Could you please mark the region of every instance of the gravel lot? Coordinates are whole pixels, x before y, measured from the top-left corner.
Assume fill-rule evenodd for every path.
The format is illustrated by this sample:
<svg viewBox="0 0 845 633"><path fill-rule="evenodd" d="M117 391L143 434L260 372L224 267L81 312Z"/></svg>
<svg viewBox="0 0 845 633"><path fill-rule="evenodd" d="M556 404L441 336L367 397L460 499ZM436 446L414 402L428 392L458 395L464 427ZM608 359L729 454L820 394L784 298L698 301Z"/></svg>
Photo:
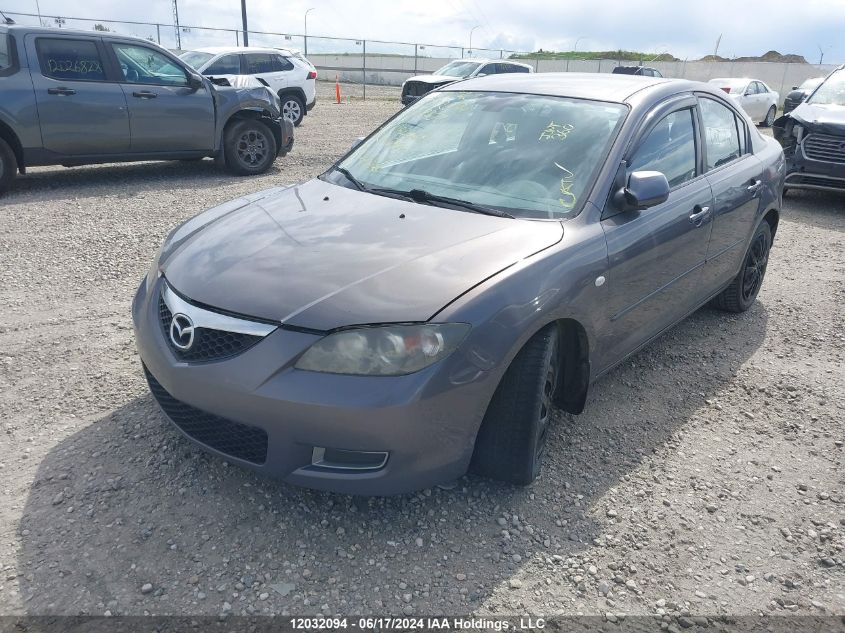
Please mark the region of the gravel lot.
<svg viewBox="0 0 845 633"><path fill-rule="evenodd" d="M595 385L583 416L559 415L543 474L534 486L520 490L470 476L449 487L393 498L358 498L299 489L258 477L194 449L164 422L144 383L133 343L129 307L134 290L167 230L184 219L236 195L314 177L361 136L396 111L395 90L383 99L334 106L327 99L335 86L322 84L322 101L298 130L295 150L262 178L234 178L216 170L211 161L32 169L0 203L0 614L416 614L447 613L519 614L668 614L684 627L693 615L845 613L845 423L844 416L845 196L795 192L787 200L764 288L754 308L739 317L703 309Z"/></svg>

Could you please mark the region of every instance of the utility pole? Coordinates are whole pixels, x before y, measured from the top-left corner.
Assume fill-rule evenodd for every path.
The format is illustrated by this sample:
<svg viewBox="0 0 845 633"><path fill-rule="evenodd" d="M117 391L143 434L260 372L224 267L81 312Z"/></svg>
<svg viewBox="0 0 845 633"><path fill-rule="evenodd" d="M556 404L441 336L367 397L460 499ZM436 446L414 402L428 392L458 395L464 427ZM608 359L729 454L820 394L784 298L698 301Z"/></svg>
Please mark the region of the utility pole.
<svg viewBox="0 0 845 633"><path fill-rule="evenodd" d="M245 47L249 46L247 17L246 0L241 0L242 23L243 29L243 38Z"/></svg>
<svg viewBox="0 0 845 633"><path fill-rule="evenodd" d="M720 34L717 39L714 51L714 57L715 59L718 55L718 51L722 37L722 34Z"/></svg>
<svg viewBox="0 0 845 633"><path fill-rule="evenodd" d="M821 66L823 62L823 58L825 53L833 46L831 45L830 45L823 49L822 45L817 45L818 49L819 49L820 53L819 65Z"/></svg>
<svg viewBox="0 0 845 633"><path fill-rule="evenodd" d="M181 31L179 23L178 6L178 0L173 0L173 16L175 33L176 47L179 50L181 50Z"/></svg>
<svg viewBox="0 0 845 633"><path fill-rule="evenodd" d="M476 25L470 30L469 39L469 52L471 56L472 54L472 37L474 30L481 27L481 25Z"/></svg>

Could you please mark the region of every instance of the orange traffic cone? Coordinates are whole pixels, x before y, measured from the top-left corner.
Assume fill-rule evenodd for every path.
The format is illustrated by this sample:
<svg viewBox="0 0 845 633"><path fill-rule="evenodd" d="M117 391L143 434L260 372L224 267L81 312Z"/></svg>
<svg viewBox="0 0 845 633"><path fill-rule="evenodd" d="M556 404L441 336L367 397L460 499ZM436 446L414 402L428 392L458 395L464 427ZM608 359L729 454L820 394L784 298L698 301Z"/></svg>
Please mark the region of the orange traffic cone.
<svg viewBox="0 0 845 633"><path fill-rule="evenodd" d="M336 102L337 104L341 104L342 100L341 99L341 92L338 75L336 75L336 87L335 85L336 91Z"/></svg>

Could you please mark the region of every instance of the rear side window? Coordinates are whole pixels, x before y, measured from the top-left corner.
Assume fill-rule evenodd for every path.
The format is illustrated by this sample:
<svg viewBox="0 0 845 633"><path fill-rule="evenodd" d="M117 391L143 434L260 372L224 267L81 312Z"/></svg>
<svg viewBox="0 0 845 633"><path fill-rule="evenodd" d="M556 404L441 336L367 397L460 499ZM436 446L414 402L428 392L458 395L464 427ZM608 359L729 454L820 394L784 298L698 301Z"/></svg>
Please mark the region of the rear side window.
<svg viewBox="0 0 845 633"><path fill-rule="evenodd" d="M221 75L225 74L232 75L237 75L241 74L239 54L231 54L230 55L226 55L214 62L203 71L203 75Z"/></svg>
<svg viewBox="0 0 845 633"><path fill-rule="evenodd" d="M294 69L294 64L290 59L280 56L274 56L274 71L289 71Z"/></svg>
<svg viewBox="0 0 845 633"><path fill-rule="evenodd" d="M487 74L495 74L503 72L497 68L500 64L488 64L481 68L480 73Z"/></svg>
<svg viewBox="0 0 845 633"><path fill-rule="evenodd" d="M106 81L103 63L98 49L94 41L59 38L38 38L36 44L41 71L44 76L62 80L93 81Z"/></svg>
<svg viewBox="0 0 845 633"><path fill-rule="evenodd" d="M11 69L13 63L11 49L10 39L8 35L0 36L0 71Z"/></svg>
<svg viewBox="0 0 845 633"><path fill-rule="evenodd" d="M738 158L742 155L742 144L740 138L740 131L744 132L744 126L739 122L731 109L711 99L701 98L699 102L704 132L707 157L706 164L707 169L711 170Z"/></svg>
<svg viewBox="0 0 845 633"><path fill-rule="evenodd" d="M696 148L692 109L684 109L672 113L663 118L650 132L631 160L629 171L659 171L665 175L671 187L676 187L696 177Z"/></svg>
<svg viewBox="0 0 845 633"><path fill-rule="evenodd" d="M278 56L267 54L246 54L247 68L247 74L254 75L279 71L279 65L277 61Z"/></svg>

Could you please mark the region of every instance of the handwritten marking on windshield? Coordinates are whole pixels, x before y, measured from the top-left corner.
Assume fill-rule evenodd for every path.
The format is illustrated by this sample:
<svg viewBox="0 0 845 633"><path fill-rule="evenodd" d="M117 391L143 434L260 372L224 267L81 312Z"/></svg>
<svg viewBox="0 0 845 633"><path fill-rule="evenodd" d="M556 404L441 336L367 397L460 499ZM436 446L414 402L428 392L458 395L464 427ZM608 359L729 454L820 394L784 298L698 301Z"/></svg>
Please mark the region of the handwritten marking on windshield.
<svg viewBox="0 0 845 633"><path fill-rule="evenodd" d="M559 200L560 205L568 209L573 208L577 202L577 197L571 190L575 183L575 174L563 166L556 162L555 161L554 165L564 172L563 176L560 180L560 193L562 197Z"/></svg>
<svg viewBox="0 0 845 633"><path fill-rule="evenodd" d="M563 124L556 123L552 120L548 125L541 133L538 140L542 141L545 140L558 140L562 141L566 139L569 133L575 129L575 126L569 123Z"/></svg>

